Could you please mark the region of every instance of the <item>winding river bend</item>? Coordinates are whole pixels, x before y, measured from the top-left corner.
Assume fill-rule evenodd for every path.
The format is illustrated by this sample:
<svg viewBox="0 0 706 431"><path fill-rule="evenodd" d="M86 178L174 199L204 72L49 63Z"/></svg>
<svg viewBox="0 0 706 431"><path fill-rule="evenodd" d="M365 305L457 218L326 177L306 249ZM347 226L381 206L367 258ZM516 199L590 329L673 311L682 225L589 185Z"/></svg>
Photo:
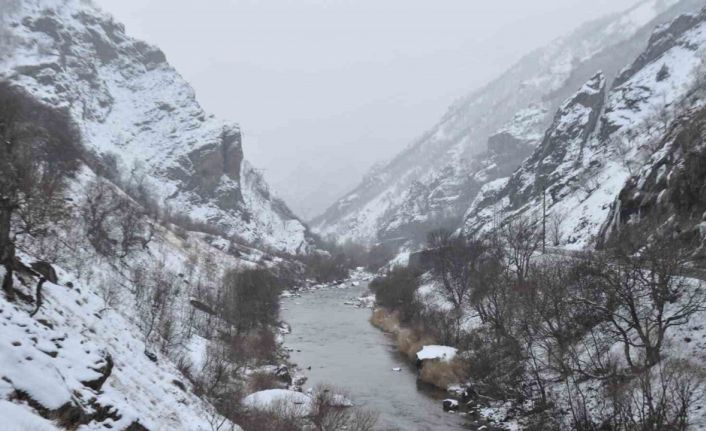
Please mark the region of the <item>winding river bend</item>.
<svg viewBox="0 0 706 431"><path fill-rule="evenodd" d="M391 338L369 324L370 310L358 308L343 303L366 293L367 285L361 282L361 286L348 288L329 288L303 293L301 297L284 298L282 302L282 316L291 325L292 333L285 338L285 346L292 349L291 358L308 376L307 388L323 383L343 388L357 405L372 409L380 413L379 430L418 431L441 431L469 429L464 427L464 418L458 415L444 412L440 401L447 396L444 392L418 387L414 368L398 353ZM402 368L398 373L392 368Z"/></svg>

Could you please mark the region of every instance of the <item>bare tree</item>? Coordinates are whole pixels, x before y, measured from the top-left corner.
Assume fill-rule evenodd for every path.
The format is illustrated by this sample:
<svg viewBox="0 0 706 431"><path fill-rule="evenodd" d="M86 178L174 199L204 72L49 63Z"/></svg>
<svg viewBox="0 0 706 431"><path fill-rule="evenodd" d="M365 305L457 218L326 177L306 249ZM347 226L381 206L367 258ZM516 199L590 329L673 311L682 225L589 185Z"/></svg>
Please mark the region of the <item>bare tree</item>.
<svg viewBox="0 0 706 431"><path fill-rule="evenodd" d="M631 177L634 176L637 168L637 163L633 160L635 150L634 145L626 135L620 133L616 133L608 140L607 146L614 148L622 164L628 172Z"/></svg>
<svg viewBox="0 0 706 431"><path fill-rule="evenodd" d="M491 248L487 242L482 239L468 239L462 236L454 236L449 232L442 229L430 233L428 237L429 257L432 272L441 282L442 289L446 297L453 305L453 311L456 323L455 327L457 331L456 342L459 342L460 335L461 321L463 317L463 308L469 301L474 290L479 290L489 275L492 269L497 266L497 256L490 253Z"/></svg>
<svg viewBox="0 0 706 431"><path fill-rule="evenodd" d="M82 217L86 225L86 233L89 240L98 253L106 257L122 259L128 256L135 250L146 249L154 237L155 231L153 223L147 219L147 214L137 203L130 200L127 196L123 196L117 188L102 178L97 178L87 186L86 195L81 210Z"/></svg>
<svg viewBox="0 0 706 431"><path fill-rule="evenodd" d="M462 236L454 236L448 231L442 229L431 232L428 237L429 258L432 272L441 279L444 291L449 301L453 303L454 307L461 307L470 297L473 287L481 283L482 268L489 263L489 246L482 239L467 239Z"/></svg>
<svg viewBox="0 0 706 431"><path fill-rule="evenodd" d="M34 235L46 231L53 221L65 217L66 213L63 193L68 175L78 166L80 138L67 115L42 105L4 83L0 83L0 259L5 269L3 288L9 299L15 297L12 290L16 240L18 235Z"/></svg>
<svg viewBox="0 0 706 431"><path fill-rule="evenodd" d="M704 370L684 360L671 359L643 371L626 383L619 381L608 385L607 394L613 408L613 416L611 420L612 429L623 431L660 431L664 430L685 431L689 429L689 418L695 402L700 401L704 380Z"/></svg>
<svg viewBox="0 0 706 431"><path fill-rule="evenodd" d="M597 280L603 280L599 288L605 293L605 302L583 297L579 298L582 303L597 310L611 325L613 332L623 342L625 359L632 369L639 370L659 363L666 334L671 328L686 325L695 314L704 310L705 295L701 285L682 276L688 262L687 255L674 240L660 236L655 236L650 244L642 248L639 254L631 255L629 246L615 250L609 259L596 267L598 274ZM637 349L642 363L638 362L631 349ZM624 239L623 244L629 243Z"/></svg>
<svg viewBox="0 0 706 431"><path fill-rule="evenodd" d="M531 268L533 255L538 251L542 243L542 237L535 224L532 220L526 217L512 218L502 226L500 234L503 241L507 249L509 263L514 267L518 283L522 286L528 275Z"/></svg>
<svg viewBox="0 0 706 431"><path fill-rule="evenodd" d="M562 244L563 238L562 227L565 217L564 213L554 208L551 212L548 218L548 227L549 239L553 247L558 247Z"/></svg>
<svg viewBox="0 0 706 431"><path fill-rule="evenodd" d="M675 116L671 105L667 101L667 96L664 92L657 95L659 102L653 106L645 120L645 123L648 127L648 129L656 128L657 132L664 134L669 130L669 127Z"/></svg>

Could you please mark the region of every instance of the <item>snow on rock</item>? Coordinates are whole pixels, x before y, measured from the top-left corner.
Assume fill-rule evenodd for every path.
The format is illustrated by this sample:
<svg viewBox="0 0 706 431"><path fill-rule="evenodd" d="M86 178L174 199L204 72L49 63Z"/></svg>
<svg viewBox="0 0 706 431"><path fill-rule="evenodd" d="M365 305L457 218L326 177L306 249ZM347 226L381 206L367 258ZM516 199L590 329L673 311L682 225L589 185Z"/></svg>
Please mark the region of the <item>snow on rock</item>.
<svg viewBox="0 0 706 431"><path fill-rule="evenodd" d="M68 110L80 129L85 147L92 155L86 159L94 170L114 171L125 179L135 172L163 206L220 230L225 238L236 236L244 242L262 244L291 254L307 252L309 245L306 228L270 190L260 174L244 160L240 126L221 121L203 111L192 88L167 61L165 56L158 48L127 36L124 27L87 0L6 0L0 15L4 32L0 54L0 78L19 86L41 101Z"/></svg>
<svg viewBox="0 0 706 431"><path fill-rule="evenodd" d="M453 399L446 399L442 401L443 409L446 411L454 411L458 410L459 406L459 402L457 400Z"/></svg>
<svg viewBox="0 0 706 431"><path fill-rule="evenodd" d="M600 68L610 80L625 66L625 59L634 58L642 50L653 26L668 22L686 11L695 11L703 5L698 0L647 0L624 12L584 25L575 32L526 57L490 85L463 98L453 105L439 123L390 161L371 170L358 187L342 198L312 222L314 229L323 234L334 234L342 240L356 239L372 243L384 241L394 245L408 246L410 242L419 242L420 234L433 226L461 218L484 185L500 178L509 177L541 140L546 127L552 122L551 116L564 100Z"/></svg>
<svg viewBox="0 0 706 431"><path fill-rule="evenodd" d="M303 393L295 391L282 389L272 389L258 392L248 395L242 401L242 405L249 408L260 410L285 409L288 412L298 416L304 416L308 415L312 407L312 401L311 397Z"/></svg>
<svg viewBox="0 0 706 431"><path fill-rule="evenodd" d="M605 227L622 218L616 212L615 202L628 183L651 159L659 141L669 128L670 119L675 117L679 108L687 110L692 101L685 99L700 78L706 47L706 10L696 14L686 15L657 30L642 55L620 75L613 88L607 89L605 76L598 75L586 84L559 109L542 143L512 176L501 190L487 190L477 196L466 213L462 231L471 234L491 229L508 220L523 216L535 221L541 219L545 189L547 213L558 225L558 246L570 249L580 249L593 246L607 232ZM658 159L673 158L673 154L668 152ZM661 179L666 169L662 168L662 174L655 172ZM647 176L638 182L648 181Z"/></svg>
<svg viewBox="0 0 706 431"><path fill-rule="evenodd" d="M57 431L60 429L52 422L34 414L29 406L16 404L4 400L0 400L0 418L2 418L2 426L4 431Z"/></svg>
<svg viewBox="0 0 706 431"><path fill-rule="evenodd" d="M353 401L341 394L332 394L330 401L329 399L329 404L334 407L347 407L345 408L353 407L354 405Z"/></svg>
<svg viewBox="0 0 706 431"><path fill-rule="evenodd" d="M43 289L44 303L35 317L29 317L30 304L9 303L0 295L0 417L12 422L3 422L3 429L18 430L54 430L56 425L48 421L56 412L73 411L80 413L80 429L86 431L110 428L121 430L138 424L150 430L209 430L207 405L191 391L190 386L169 359L158 354L157 364L146 357L144 338L138 327L114 310L106 310L102 299L79 281L72 279L73 286L45 283ZM60 279L67 280L67 274L59 269Z"/></svg>
<svg viewBox="0 0 706 431"><path fill-rule="evenodd" d="M431 345L425 346L416 354L417 359L421 361L430 360L441 360L447 362L452 361L455 357L458 351L456 348L447 346L435 345Z"/></svg>

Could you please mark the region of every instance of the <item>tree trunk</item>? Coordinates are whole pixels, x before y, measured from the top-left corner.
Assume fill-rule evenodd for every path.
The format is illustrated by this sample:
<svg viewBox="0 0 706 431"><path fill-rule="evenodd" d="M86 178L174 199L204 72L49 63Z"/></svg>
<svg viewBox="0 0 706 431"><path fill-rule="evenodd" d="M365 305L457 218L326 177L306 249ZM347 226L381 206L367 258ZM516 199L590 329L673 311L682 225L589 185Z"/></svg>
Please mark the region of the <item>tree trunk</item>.
<svg viewBox="0 0 706 431"><path fill-rule="evenodd" d="M13 271L15 264L15 246L10 236L12 211L7 207L0 206L0 265L5 266L5 275L2 284L2 288L9 300L14 300L13 281Z"/></svg>

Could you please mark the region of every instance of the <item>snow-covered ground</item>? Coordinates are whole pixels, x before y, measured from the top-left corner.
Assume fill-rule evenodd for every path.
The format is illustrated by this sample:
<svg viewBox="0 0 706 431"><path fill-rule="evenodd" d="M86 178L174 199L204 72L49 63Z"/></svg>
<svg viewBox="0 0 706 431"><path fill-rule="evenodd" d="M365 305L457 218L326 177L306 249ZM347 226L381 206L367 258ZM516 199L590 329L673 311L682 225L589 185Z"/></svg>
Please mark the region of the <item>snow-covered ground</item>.
<svg viewBox="0 0 706 431"><path fill-rule="evenodd" d="M138 326L113 309L105 309L105 302L93 290L92 286L83 283L72 275L58 268L59 284L45 283L43 289L43 305L34 317L29 317L34 305L0 299L0 412L3 422L2 429L10 431L59 430L68 425L60 423L61 411L76 410L81 415L75 429L85 430L124 429L138 423L149 430L212 430L208 420L217 417L209 406L192 392L190 385L170 359L155 351L156 361L148 358L143 334ZM23 276L28 286L22 289L32 296L35 279ZM30 256L23 256L23 261L31 262Z"/></svg>

